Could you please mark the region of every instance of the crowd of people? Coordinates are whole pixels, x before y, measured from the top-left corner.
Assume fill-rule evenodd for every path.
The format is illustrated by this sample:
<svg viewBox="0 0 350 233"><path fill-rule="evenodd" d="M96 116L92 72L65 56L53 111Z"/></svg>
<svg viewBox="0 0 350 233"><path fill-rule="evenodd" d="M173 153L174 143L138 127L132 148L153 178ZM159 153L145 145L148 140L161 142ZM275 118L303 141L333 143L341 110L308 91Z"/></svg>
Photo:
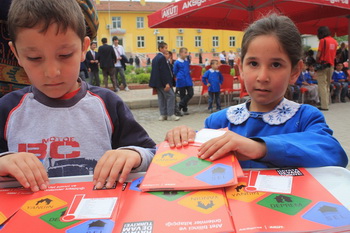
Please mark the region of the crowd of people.
<svg viewBox="0 0 350 233"><path fill-rule="evenodd" d="M346 103L346 98L350 98L349 89L348 91L349 82L348 59L348 51L347 46L343 41L337 50L338 44L336 40L330 36L330 32L327 26L323 26L318 29L318 37L320 40L316 59L314 56L314 52L311 50L307 51L303 59L304 63L302 71L294 85L291 85L292 95L292 100L300 102L300 98L302 94L306 96L305 101L310 104L318 106L320 110L325 111L329 110L329 103L341 102Z"/></svg>

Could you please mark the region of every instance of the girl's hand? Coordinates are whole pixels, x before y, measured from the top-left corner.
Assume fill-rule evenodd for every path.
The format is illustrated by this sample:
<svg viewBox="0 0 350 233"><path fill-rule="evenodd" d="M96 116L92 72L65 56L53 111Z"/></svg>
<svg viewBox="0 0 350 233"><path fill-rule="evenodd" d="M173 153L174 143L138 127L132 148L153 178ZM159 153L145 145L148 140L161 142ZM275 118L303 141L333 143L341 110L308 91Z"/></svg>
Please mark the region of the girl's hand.
<svg viewBox="0 0 350 233"><path fill-rule="evenodd" d="M210 140L202 145L199 149L198 156L203 159L209 158L211 160L215 160L224 156L230 152L234 152L238 160L246 160L259 159L265 156L266 152L266 146L264 142L259 142L239 135L231 131L227 131L224 135Z"/></svg>
<svg viewBox="0 0 350 233"><path fill-rule="evenodd" d="M182 125L184 126L180 126L176 127L175 128L168 131L165 138L169 143L170 147L175 147L175 146L179 148L183 146L187 146L189 143L194 142L195 136L196 136L196 132L192 129L190 127L186 126Z"/></svg>

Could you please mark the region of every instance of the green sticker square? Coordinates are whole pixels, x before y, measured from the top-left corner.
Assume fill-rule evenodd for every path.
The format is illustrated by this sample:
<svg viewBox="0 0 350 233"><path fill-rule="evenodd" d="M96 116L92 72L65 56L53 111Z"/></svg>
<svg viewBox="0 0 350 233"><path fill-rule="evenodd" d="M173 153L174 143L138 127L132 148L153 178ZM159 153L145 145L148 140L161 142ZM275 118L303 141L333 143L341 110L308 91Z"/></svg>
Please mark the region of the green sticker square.
<svg viewBox="0 0 350 233"><path fill-rule="evenodd" d="M312 202L311 200L292 195L282 194L272 194L257 203L258 204L260 205L271 209L277 211L290 215L295 215L298 213L308 205Z"/></svg>
<svg viewBox="0 0 350 233"><path fill-rule="evenodd" d="M173 201L178 199L191 192L187 192L181 191L172 190L170 191L164 191L150 192L148 193L155 195L168 201Z"/></svg>
<svg viewBox="0 0 350 233"><path fill-rule="evenodd" d="M63 208L45 215L44 215L39 218L51 225L57 229L62 229L69 226L79 222L78 220L69 222L64 222L60 221L60 218L64 215L67 208L66 206L65 208Z"/></svg>
<svg viewBox="0 0 350 233"><path fill-rule="evenodd" d="M190 157L189 159L182 161L182 162L170 167L170 169L171 169L182 174L186 176L191 176L199 172L208 167L213 163L196 157Z"/></svg>

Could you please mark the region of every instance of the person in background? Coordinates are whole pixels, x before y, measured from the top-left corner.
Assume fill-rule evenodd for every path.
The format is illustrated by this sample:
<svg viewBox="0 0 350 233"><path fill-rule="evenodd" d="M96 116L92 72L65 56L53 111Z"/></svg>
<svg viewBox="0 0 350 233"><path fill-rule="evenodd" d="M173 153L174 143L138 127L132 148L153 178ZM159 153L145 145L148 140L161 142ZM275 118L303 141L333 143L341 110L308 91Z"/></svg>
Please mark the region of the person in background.
<svg viewBox="0 0 350 233"><path fill-rule="evenodd" d="M311 102L312 105L317 105L319 104L318 87L316 83L315 85L312 81L312 78L308 70L307 69L307 64L304 62L302 71L299 76L296 82L296 83L300 88L304 88L308 90L308 98Z"/></svg>
<svg viewBox="0 0 350 233"><path fill-rule="evenodd" d="M226 59L226 55L225 51L222 51L219 56L220 63L223 64L227 64Z"/></svg>
<svg viewBox="0 0 350 233"><path fill-rule="evenodd" d="M190 74L190 65L188 60L187 59L188 52L187 48L183 48L185 47L179 49L179 58L175 61L174 65L173 72L176 77L176 86L178 89L180 93L180 99L179 107L182 112L183 115L189 115L188 108L188 103L193 96L194 94L193 87L193 83Z"/></svg>
<svg viewBox="0 0 350 233"><path fill-rule="evenodd" d="M100 66L102 70L103 78L105 80L103 80L105 88L108 88L108 76L109 76L113 86L113 90L116 92L118 91L117 86L115 75L115 69L114 65L116 62L116 56L114 50L112 46L107 44L107 38L102 38L101 41L103 45L100 46L98 50L98 55L99 53L98 59Z"/></svg>
<svg viewBox="0 0 350 233"><path fill-rule="evenodd" d="M97 86L100 86L99 69L98 54L95 50L97 46L97 43L95 42L91 42L90 46L90 50L86 53L86 62L87 60L89 74L90 84Z"/></svg>
<svg viewBox="0 0 350 233"><path fill-rule="evenodd" d="M331 96L332 100L332 102L335 102L335 100L339 95L340 92L340 101L344 103L346 102L345 97L347 97L348 93L348 85L347 78L344 72L343 71L343 63L337 63L336 66L336 68L332 75L332 84L330 85L331 89L331 93L333 90L333 95Z"/></svg>
<svg viewBox="0 0 350 233"><path fill-rule="evenodd" d="M226 133L201 145L197 154L199 158L204 159L214 160L233 153L243 168L269 168L296 167L347 166L348 162L348 157L338 141L332 135L332 131L328 126L322 113L316 108L310 105L296 103L283 98L289 83L295 82L299 75L303 66L302 55L302 42L300 33L292 20L285 16L280 16L273 14L258 20L249 26L245 32L242 41L242 56L236 60L246 88L251 98L248 102L227 108L212 114L205 121L205 128L216 129L229 129ZM196 132L187 126L180 126L168 131L166 138L171 146L180 148L194 142Z"/></svg>
<svg viewBox="0 0 350 233"><path fill-rule="evenodd" d="M228 56L228 62L231 68L235 67L234 66L234 62L236 58L236 56L232 50L230 50Z"/></svg>
<svg viewBox="0 0 350 233"><path fill-rule="evenodd" d="M147 58L146 61L146 65L149 66L151 65L151 60L149 56L147 54L146 57Z"/></svg>
<svg viewBox="0 0 350 233"><path fill-rule="evenodd" d="M140 68L140 60L138 56L135 57L135 62L136 68Z"/></svg>
<svg viewBox="0 0 350 233"><path fill-rule="evenodd" d="M190 65L192 61L192 57L191 52L189 52L187 58L187 59L189 63Z"/></svg>
<svg viewBox="0 0 350 233"><path fill-rule="evenodd" d="M331 35L329 28L327 26L323 26L318 28L318 32L317 36L320 40L319 43L318 50L316 58L316 62L324 64L326 67L321 70L317 70L318 83L319 93L321 104L319 109L323 111L328 111L329 107L330 91L330 84L332 75L334 68L334 62L336 54L337 41L329 35Z"/></svg>
<svg viewBox="0 0 350 233"><path fill-rule="evenodd" d="M118 74L120 74L121 82L123 85L125 91L130 91L127 85L124 71L126 67L127 60L123 46L119 45L119 40L117 36L113 36L112 41L113 39L113 48L115 52L116 58L117 56L117 61L115 64L115 72L117 89L118 91L120 90L118 78Z"/></svg>
<svg viewBox="0 0 350 233"><path fill-rule="evenodd" d="M222 75L218 69L219 65L219 61L217 60L211 60L211 69L207 70L202 77L202 81L204 85L208 86L209 99L208 102L208 109L212 114L213 112L213 102L215 98L216 108L217 110L221 110L220 95L220 88L222 84L224 79Z"/></svg>
<svg viewBox="0 0 350 233"><path fill-rule="evenodd" d="M133 56L131 55L129 59L129 63L132 67L133 66L134 60Z"/></svg>
<svg viewBox="0 0 350 233"><path fill-rule="evenodd" d="M175 116L175 94L173 88L173 76L169 62L168 63L169 56L167 44L164 42L160 42L158 46L159 53L155 57L152 62L152 69L149 84L149 86L156 89L158 96L158 105L160 113L159 120L160 121L168 120L177 121L180 119L178 116Z"/></svg>
<svg viewBox="0 0 350 233"><path fill-rule="evenodd" d="M342 42L339 49L336 51L339 52L340 56L340 60L339 61L340 63L344 63L344 62L348 61L348 53L347 44L346 44L343 42Z"/></svg>

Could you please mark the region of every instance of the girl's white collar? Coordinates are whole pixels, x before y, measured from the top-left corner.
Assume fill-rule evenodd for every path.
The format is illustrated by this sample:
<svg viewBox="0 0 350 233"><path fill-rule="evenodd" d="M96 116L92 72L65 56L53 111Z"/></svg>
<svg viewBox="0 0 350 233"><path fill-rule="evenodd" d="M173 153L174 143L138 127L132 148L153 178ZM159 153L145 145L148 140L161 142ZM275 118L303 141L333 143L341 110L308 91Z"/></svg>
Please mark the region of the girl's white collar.
<svg viewBox="0 0 350 233"><path fill-rule="evenodd" d="M241 124L246 121L250 117L257 118L261 118L266 123L270 125L280 125L284 123L293 117L299 109L301 105L295 102L288 100L284 98L272 111L260 113L256 112L251 112L247 109L247 105L248 101L242 104L230 107L226 112L227 118L232 124L237 125Z"/></svg>

